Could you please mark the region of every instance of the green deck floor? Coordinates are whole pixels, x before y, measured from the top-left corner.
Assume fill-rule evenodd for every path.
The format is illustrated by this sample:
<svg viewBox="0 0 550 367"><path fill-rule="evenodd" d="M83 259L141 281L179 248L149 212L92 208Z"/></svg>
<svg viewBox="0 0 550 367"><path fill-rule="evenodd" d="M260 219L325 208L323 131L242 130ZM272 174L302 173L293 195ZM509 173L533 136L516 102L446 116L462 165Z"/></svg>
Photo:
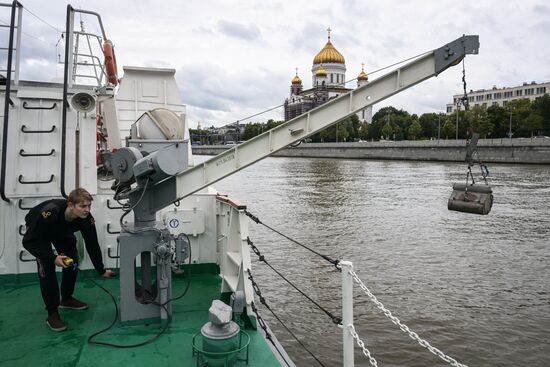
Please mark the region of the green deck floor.
<svg viewBox="0 0 550 367"><path fill-rule="evenodd" d="M173 319L166 332L154 341L142 347L123 349L87 344L88 336L110 325L114 318L115 310L112 300L107 294L86 278L90 276L106 288L118 299L119 279L103 279L90 272L79 275L74 296L88 303L89 308L83 311L73 310L60 310L61 317L68 324L69 330L59 333L50 331L45 322L46 314L40 294L38 282L16 283L0 283L0 366L16 367L21 366L125 366L196 366L196 360L192 354L192 338L208 320L208 310L212 300L220 297L220 277L216 274L195 274L191 276L191 283L188 293L181 299L173 302ZM129 326L121 326L118 322L113 328L94 339L119 344L136 344L148 339L158 333L160 324ZM255 330L246 329L251 338L248 366L280 366L261 334ZM173 296L179 295L187 284L187 279L175 278L173 282ZM237 366L243 366L246 364L238 361Z"/></svg>

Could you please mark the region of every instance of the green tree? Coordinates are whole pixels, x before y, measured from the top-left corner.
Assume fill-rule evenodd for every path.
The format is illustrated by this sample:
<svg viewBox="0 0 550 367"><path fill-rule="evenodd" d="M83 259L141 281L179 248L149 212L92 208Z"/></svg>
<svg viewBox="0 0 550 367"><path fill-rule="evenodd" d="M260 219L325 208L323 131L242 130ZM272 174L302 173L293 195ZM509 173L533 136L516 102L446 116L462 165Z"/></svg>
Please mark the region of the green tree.
<svg viewBox="0 0 550 367"><path fill-rule="evenodd" d="M409 127L408 131L409 137L413 139L414 140L416 140L417 136L418 138L422 132L422 128L421 124L417 121L414 121Z"/></svg>
<svg viewBox="0 0 550 367"><path fill-rule="evenodd" d="M368 139L369 125L366 123L362 123L360 129L359 134L359 138L362 140L366 140Z"/></svg>
<svg viewBox="0 0 550 367"><path fill-rule="evenodd" d="M493 132L494 126L490 120L489 120L487 111L485 107L481 106L474 106L469 112L470 127L472 131L479 133L482 138L487 138Z"/></svg>
<svg viewBox="0 0 550 367"><path fill-rule="evenodd" d="M533 103L533 108L543 120L542 134L546 135L550 135L550 94L544 94L543 96L536 99Z"/></svg>
<svg viewBox="0 0 550 367"><path fill-rule="evenodd" d="M497 105L494 105L487 108L487 116L489 123L494 126L493 133L490 135L495 138L503 138L508 136L509 126L509 112L504 108Z"/></svg>
<svg viewBox="0 0 550 367"><path fill-rule="evenodd" d="M436 138L438 135L438 127L440 127L440 119L442 120L445 115L443 114L429 113L425 113L420 116L418 120L422 128L421 136L427 138Z"/></svg>
<svg viewBox="0 0 550 367"><path fill-rule="evenodd" d="M391 106L387 107L384 107L374 114L372 121L369 127L368 138L371 139L380 139L382 135L389 136L381 132L386 123L390 122L392 130L391 137L395 134L397 139L402 139L402 127L404 123L411 120L411 117L409 113L403 110L398 110Z"/></svg>
<svg viewBox="0 0 550 367"><path fill-rule="evenodd" d="M512 132L514 133L513 137L529 137L530 133L526 126L523 122L533 111L532 102L528 99L521 99L515 100L509 102L507 106L508 112L512 114Z"/></svg>
<svg viewBox="0 0 550 367"><path fill-rule="evenodd" d="M241 139L244 140L248 140L260 134L262 130L263 124L259 123L252 123L245 125L244 131L241 135Z"/></svg>
<svg viewBox="0 0 550 367"><path fill-rule="evenodd" d="M455 135L455 124L453 124L448 118L441 129L441 135L447 139L450 137L454 137Z"/></svg>
<svg viewBox="0 0 550 367"><path fill-rule="evenodd" d="M387 139L391 139L392 135L393 133L394 135L394 130L388 121L382 128L382 132L383 136Z"/></svg>
<svg viewBox="0 0 550 367"><path fill-rule="evenodd" d="M338 142L346 141L349 136L348 130L346 128L345 123L338 123L327 128L320 132L320 137L322 142L336 142L336 129L338 129Z"/></svg>
<svg viewBox="0 0 550 367"><path fill-rule="evenodd" d="M534 132L539 132L543 130L543 118L536 112L531 113L531 114L521 121L521 127L520 125L521 130L525 130L529 132L531 138L532 136L533 138Z"/></svg>

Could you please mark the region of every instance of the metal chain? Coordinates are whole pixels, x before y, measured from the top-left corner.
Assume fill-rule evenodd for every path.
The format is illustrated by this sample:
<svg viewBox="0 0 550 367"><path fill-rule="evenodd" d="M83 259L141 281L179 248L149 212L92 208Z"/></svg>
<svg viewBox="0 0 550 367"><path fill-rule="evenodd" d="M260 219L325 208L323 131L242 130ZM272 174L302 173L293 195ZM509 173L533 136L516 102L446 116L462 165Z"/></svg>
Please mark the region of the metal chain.
<svg viewBox="0 0 550 367"><path fill-rule="evenodd" d="M467 92L466 78L465 63L465 58L463 58L462 62L463 70L463 74L462 78L464 94L462 98L463 102L463 104L465 107L465 111L468 111L469 109L469 100Z"/></svg>
<svg viewBox="0 0 550 367"><path fill-rule="evenodd" d="M368 288L361 280L356 273L352 270L348 271L353 277L357 284L363 289L365 293L380 310L396 325L404 332L408 334L410 338L416 341L423 347L429 350L433 354L437 356L454 367L467 367L469 366L460 363L451 357L445 354L437 348L432 346L425 340L419 337L418 334L410 330L409 327L404 324L387 309Z"/></svg>
<svg viewBox="0 0 550 367"><path fill-rule="evenodd" d="M349 324L348 327L350 333L357 342L357 345L361 348L362 348L363 353L369 360L370 364L374 367L378 367L376 359L372 357L370 352L358 335L355 329L353 324Z"/></svg>

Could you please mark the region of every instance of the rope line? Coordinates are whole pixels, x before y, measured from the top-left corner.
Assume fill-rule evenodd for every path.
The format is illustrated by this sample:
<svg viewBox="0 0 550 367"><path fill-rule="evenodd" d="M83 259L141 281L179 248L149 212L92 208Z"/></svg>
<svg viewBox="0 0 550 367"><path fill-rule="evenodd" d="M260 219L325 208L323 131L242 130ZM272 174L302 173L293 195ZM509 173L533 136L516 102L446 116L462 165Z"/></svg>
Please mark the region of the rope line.
<svg viewBox="0 0 550 367"><path fill-rule="evenodd" d="M272 314L277 320L292 336L319 364L324 367L326 366L305 346L298 338L285 324L271 308L267 303L265 299L262 295L262 293L258 285L254 280L252 275L250 269L247 269L248 274L248 278L251 282L254 290L260 299L261 304L263 304Z"/></svg>
<svg viewBox="0 0 550 367"><path fill-rule="evenodd" d="M282 352L280 351L268 330L267 329L267 325L261 316L259 315L258 310L253 300L251 303L251 307L253 311L256 316L257 320L265 334L267 340L270 342L281 357L287 366L291 367L290 366L289 362L286 360Z"/></svg>
<svg viewBox="0 0 550 367"><path fill-rule="evenodd" d="M301 243L294 239L293 239L277 230L264 223L257 217L252 214L246 210L244 210L245 214L252 219L255 223L260 224L264 226L274 232L294 243L321 257L336 267L340 271L342 270L338 266L340 260L335 260L326 255L320 253Z"/></svg>
<svg viewBox="0 0 550 367"><path fill-rule="evenodd" d="M265 263L268 266L278 275L297 291L301 294L316 306L332 320L336 325L340 325L343 320L339 317L334 315L306 294L296 286L282 274L271 265L267 261L258 248L252 242L248 236L247 241L251 247L253 251L258 257L260 261Z"/></svg>
<svg viewBox="0 0 550 367"><path fill-rule="evenodd" d="M30 14L39 20L53 29L58 33L62 33L58 28L52 25L37 15L33 12L28 9L28 7L23 7L23 10L27 11Z"/></svg>

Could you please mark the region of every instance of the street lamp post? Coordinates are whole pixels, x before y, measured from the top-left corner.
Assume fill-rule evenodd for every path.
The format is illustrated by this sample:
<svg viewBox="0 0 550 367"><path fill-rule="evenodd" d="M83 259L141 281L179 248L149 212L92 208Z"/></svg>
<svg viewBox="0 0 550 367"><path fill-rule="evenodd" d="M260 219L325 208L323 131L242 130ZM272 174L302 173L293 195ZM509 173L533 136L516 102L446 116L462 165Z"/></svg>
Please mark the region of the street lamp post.
<svg viewBox="0 0 550 367"><path fill-rule="evenodd" d="M438 142L440 139L440 133L441 125L440 127L441 119L441 113L439 113L438 116Z"/></svg>
<svg viewBox="0 0 550 367"><path fill-rule="evenodd" d="M458 128L459 116L460 104L460 100L457 100L456 109L456 140L458 140Z"/></svg>
<svg viewBox="0 0 550 367"><path fill-rule="evenodd" d="M514 108L510 107L510 113L509 126L509 130L508 135L511 140L513 135L512 130L512 119L513 109Z"/></svg>

